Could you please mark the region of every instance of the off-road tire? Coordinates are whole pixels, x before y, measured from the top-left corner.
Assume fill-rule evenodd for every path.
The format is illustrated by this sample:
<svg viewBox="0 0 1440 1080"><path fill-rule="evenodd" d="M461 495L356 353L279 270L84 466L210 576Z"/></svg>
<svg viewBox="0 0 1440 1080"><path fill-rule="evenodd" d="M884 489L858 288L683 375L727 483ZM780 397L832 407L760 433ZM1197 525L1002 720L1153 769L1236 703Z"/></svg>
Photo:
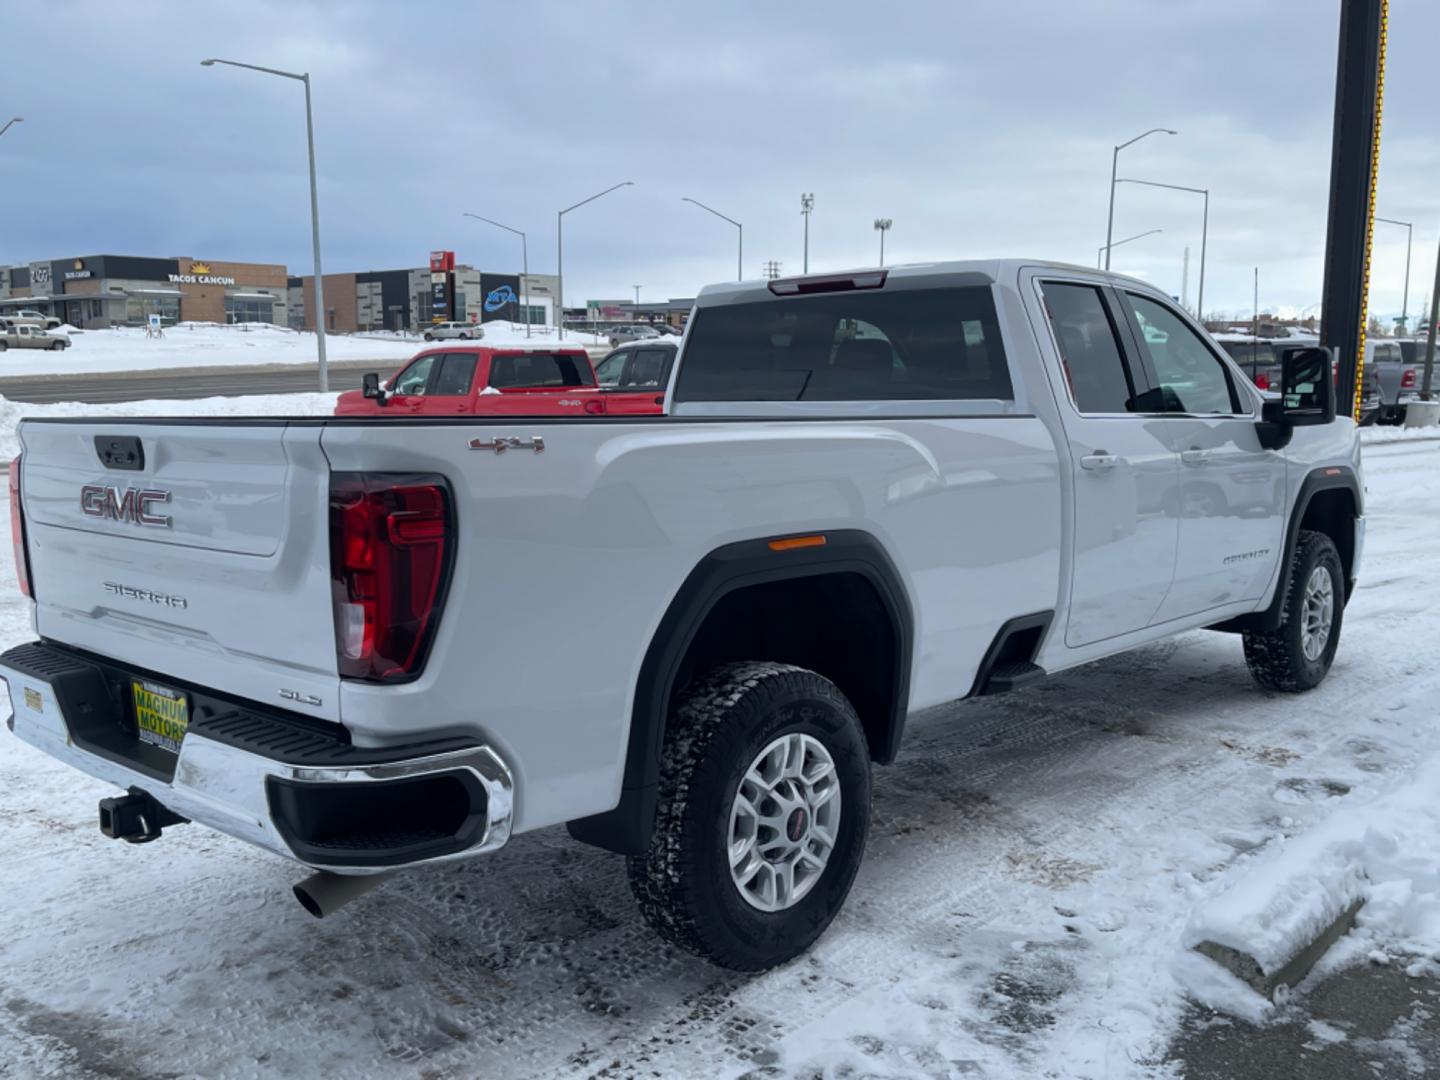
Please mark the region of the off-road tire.
<svg viewBox="0 0 1440 1080"><path fill-rule="evenodd" d="M870 762L863 728L850 703L834 684L808 669L767 662L741 662L722 665L684 690L668 722L661 766L658 816L648 852L626 859L630 885L645 919L661 937L722 967L744 971L766 970L805 952L824 931L842 906L860 864L868 829L870 805ZM732 878L727 852L731 809L741 779L758 754L779 735L798 731L819 740L833 759L840 784L841 811L836 843L818 880L794 906L775 912L761 911L746 901Z"/></svg>
<svg viewBox="0 0 1440 1080"><path fill-rule="evenodd" d="M1341 559L1333 542L1327 534L1301 529L1299 533L1286 576L1280 587L1285 589L1281 624L1276 630L1264 632L1246 631L1243 636L1244 655L1252 677L1264 688L1281 692L1296 693L1312 689L1324 679L1330 668L1339 642L1343 618L1345 581ZM1315 568L1324 564L1329 572L1335 593L1333 617L1329 637L1323 650L1313 662L1305 656L1302 645L1303 611L1305 586Z"/></svg>

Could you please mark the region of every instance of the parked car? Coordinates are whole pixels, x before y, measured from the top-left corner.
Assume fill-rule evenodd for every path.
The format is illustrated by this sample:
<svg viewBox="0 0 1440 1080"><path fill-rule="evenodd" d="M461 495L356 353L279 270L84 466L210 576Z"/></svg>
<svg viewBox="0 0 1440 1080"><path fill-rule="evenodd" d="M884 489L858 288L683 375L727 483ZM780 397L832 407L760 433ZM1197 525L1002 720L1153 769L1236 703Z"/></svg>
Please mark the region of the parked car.
<svg viewBox="0 0 1440 1080"><path fill-rule="evenodd" d="M1382 424L1397 424L1403 422L1408 403L1419 399L1424 374L1424 357L1423 344L1410 340L1398 340L1367 338L1365 367L1373 369L1378 377L1380 402L1378 422Z"/></svg>
<svg viewBox="0 0 1440 1080"><path fill-rule="evenodd" d="M484 336L482 327L478 323L462 322L442 322L427 327L422 336L425 341L444 340L479 340Z"/></svg>
<svg viewBox="0 0 1440 1080"><path fill-rule="evenodd" d="M23 309L18 311L6 313L3 318L7 325L16 326L29 326L44 330L57 328L62 325L59 318L33 310Z"/></svg>
<svg viewBox="0 0 1440 1080"><path fill-rule="evenodd" d="M67 335L42 329L26 323L20 323L5 329L0 335L0 351L12 348L31 349L41 349L61 351L69 347L71 343Z"/></svg>
<svg viewBox="0 0 1440 1080"><path fill-rule="evenodd" d="M417 416L498 415L534 416L599 414L605 410L588 356L584 349L468 346L433 347L418 354L384 386L376 373L364 376L365 388L342 393L336 401L335 416Z"/></svg>
<svg viewBox="0 0 1440 1080"><path fill-rule="evenodd" d="M1240 634L1252 677L1269 691L1305 692L1330 671L1364 547L1364 493L1357 428L1336 414L1329 354L1316 348L1286 354L1281 397L1267 399L1181 308L1147 282L1061 264L992 259L707 287L672 372L667 417L454 417L24 419L10 475L14 563L38 639L0 656L17 738L124 791L99 806L105 834L137 843L194 820L317 870L295 890L310 912L325 915L401 868L491 853L516 835L565 822L574 838L627 856L628 880L649 925L673 943L735 970L767 969L809 948L841 909L866 847L873 767L895 760L911 715L958 699L1006 692L1076 666L1201 627ZM1183 494L1200 477L1223 496L1256 491L1240 514ZM128 882L106 882L107 903L124 907Z"/></svg>
<svg viewBox="0 0 1440 1080"><path fill-rule="evenodd" d="M1318 346L1319 338L1300 336L1285 338L1256 338L1250 335L1221 333L1214 336L1217 342L1260 390L1270 393L1279 393L1282 358L1290 351ZM1382 414L1379 376L1374 364L1366 362L1362 370L1362 390L1359 422L1368 425L1376 422Z"/></svg>
<svg viewBox="0 0 1440 1080"><path fill-rule="evenodd" d="M661 338L642 342L636 341L613 350L595 365L596 378L603 397L607 414L658 414L663 412L664 396L678 348L677 340Z"/></svg>
<svg viewBox="0 0 1440 1080"><path fill-rule="evenodd" d="M648 324L637 323L626 326L612 327L609 332L609 344L613 348L624 342L639 340L650 340L660 336L657 330Z"/></svg>

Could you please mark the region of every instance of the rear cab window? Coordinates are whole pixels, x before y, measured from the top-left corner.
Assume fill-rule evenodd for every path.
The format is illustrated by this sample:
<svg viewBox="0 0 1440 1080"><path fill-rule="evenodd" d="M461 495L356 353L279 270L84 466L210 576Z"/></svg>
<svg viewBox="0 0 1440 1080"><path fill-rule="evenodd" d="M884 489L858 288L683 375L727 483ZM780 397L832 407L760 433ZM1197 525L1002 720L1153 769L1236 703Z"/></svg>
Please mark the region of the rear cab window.
<svg viewBox="0 0 1440 1080"><path fill-rule="evenodd" d="M739 402L977 400L1013 400L1014 394L990 285L948 287L865 289L700 306L688 327L685 354L674 393L675 402Z"/></svg>
<svg viewBox="0 0 1440 1080"><path fill-rule="evenodd" d="M1143 412L1145 401L1143 390L1124 357L1116 318L1101 287L1077 282L1043 281L1040 287L1071 401L1081 414L1106 415Z"/></svg>

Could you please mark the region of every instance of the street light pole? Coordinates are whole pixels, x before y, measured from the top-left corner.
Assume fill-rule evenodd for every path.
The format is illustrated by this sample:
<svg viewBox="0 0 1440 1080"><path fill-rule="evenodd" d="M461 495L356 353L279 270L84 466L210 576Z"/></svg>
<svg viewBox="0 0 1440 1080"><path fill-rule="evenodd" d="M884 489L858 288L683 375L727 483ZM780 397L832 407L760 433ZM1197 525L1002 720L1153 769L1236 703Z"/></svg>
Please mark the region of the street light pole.
<svg viewBox="0 0 1440 1080"><path fill-rule="evenodd" d="M743 280L743 227L741 223L690 197L682 197L682 201L689 202L737 227L738 234L737 249L737 281Z"/></svg>
<svg viewBox="0 0 1440 1080"><path fill-rule="evenodd" d="M804 237L803 272L808 274L808 229L809 217L814 207L814 193L801 193L801 212L804 218Z"/></svg>
<svg viewBox="0 0 1440 1080"><path fill-rule="evenodd" d="M462 216L469 217L492 225L520 236L522 244L521 306L524 310L527 338L531 337L531 323L527 297L528 279L528 245L525 232L470 212L462 212Z"/></svg>
<svg viewBox="0 0 1440 1080"><path fill-rule="evenodd" d="M310 73L296 73L245 63L215 58L200 61L201 66L225 65L274 75L304 83L305 96L312 232L314 287L315 305L317 309L315 320L317 340L319 390L326 393L329 388L325 325L326 312L324 296L320 235L318 217L318 191L314 144Z"/></svg>
<svg viewBox="0 0 1440 1080"><path fill-rule="evenodd" d="M1104 269L1110 270L1109 250L1112 245L1115 195L1115 186L1117 182L1118 153L1125 148L1153 134L1164 133L1171 135L1178 135L1177 131L1172 129L1158 128L1153 128L1113 148L1112 161L1112 174L1109 193L1109 213L1107 223L1107 237L1105 249L1105 262Z"/></svg>
<svg viewBox="0 0 1440 1080"><path fill-rule="evenodd" d="M616 190L622 187L633 185L633 181L625 181L615 185L557 212L557 301L559 308L558 323L560 340L564 338L563 256L563 218L565 214Z"/></svg>
<svg viewBox="0 0 1440 1080"><path fill-rule="evenodd" d="M638 284L633 286L635 293L635 306L637 310L640 303L640 291L642 286Z"/></svg>
<svg viewBox="0 0 1440 1080"><path fill-rule="evenodd" d="M880 233L880 259L879 264L883 269L884 263L884 248L885 234L893 226L893 220L889 218L878 218L874 220L874 229Z"/></svg>
<svg viewBox="0 0 1440 1080"><path fill-rule="evenodd" d="M1205 199L1202 220L1202 243L1200 259L1197 312L1198 321L1204 324L1203 301L1208 233L1208 208L1209 190L1178 185L1135 179L1117 178L1114 183L1129 183L1199 194Z"/></svg>
<svg viewBox="0 0 1440 1080"><path fill-rule="evenodd" d="M12 126L16 123L23 122L23 118L19 117L14 117L5 123L3 127L0 127L0 135L3 135Z"/></svg>
<svg viewBox="0 0 1440 1080"><path fill-rule="evenodd" d="M1104 254L1109 247L1120 246L1138 239L1161 233L1164 231L1157 228L1140 233L1115 242L1113 244L1100 246L1097 250L1097 269L1101 267L1101 261Z"/></svg>
<svg viewBox="0 0 1440 1080"><path fill-rule="evenodd" d="M1377 216L1374 221L1404 226L1407 230L1407 253L1404 292L1402 299L1402 322L1408 333L1408 296L1410 277L1413 230L1413 224L1393 219L1389 219Z"/></svg>

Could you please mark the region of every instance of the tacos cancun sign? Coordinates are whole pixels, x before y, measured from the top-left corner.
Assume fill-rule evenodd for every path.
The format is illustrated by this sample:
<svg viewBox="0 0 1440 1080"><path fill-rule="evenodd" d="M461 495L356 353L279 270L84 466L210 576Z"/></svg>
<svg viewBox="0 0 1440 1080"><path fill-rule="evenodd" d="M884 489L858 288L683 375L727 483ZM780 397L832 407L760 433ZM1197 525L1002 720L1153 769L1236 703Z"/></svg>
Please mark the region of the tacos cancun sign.
<svg viewBox="0 0 1440 1080"><path fill-rule="evenodd" d="M195 262L190 265L190 272L185 274L173 273L168 275L171 284L194 284L232 286L236 285L236 279L232 276L211 275L209 264Z"/></svg>

